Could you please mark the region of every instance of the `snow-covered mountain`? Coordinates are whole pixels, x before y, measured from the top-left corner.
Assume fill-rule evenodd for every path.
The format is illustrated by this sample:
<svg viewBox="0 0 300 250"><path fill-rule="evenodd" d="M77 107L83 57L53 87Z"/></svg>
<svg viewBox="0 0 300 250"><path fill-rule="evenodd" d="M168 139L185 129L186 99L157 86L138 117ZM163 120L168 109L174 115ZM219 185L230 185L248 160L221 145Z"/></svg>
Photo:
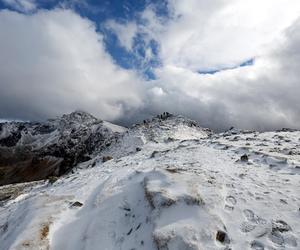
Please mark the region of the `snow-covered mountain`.
<svg viewBox="0 0 300 250"><path fill-rule="evenodd" d="M262 133L232 129L224 133L216 134L185 118L165 113L157 117L124 131L120 128L106 123L101 124L119 133L110 143L100 150L94 150L90 160L79 164L69 173L58 179L11 185L0 187L0 249L51 249L60 250L99 249L103 250L126 249L192 250L229 249L235 250L254 249L300 249L300 152L300 132L289 130Z"/></svg>
<svg viewBox="0 0 300 250"><path fill-rule="evenodd" d="M93 158L93 154L100 151L116 140L120 134L126 130L125 128L99 120L87 113L77 111L70 114L43 122L12 122L0 123L0 185L19 182L38 180L51 176L56 176L64 174L70 171L73 167L79 163Z"/></svg>

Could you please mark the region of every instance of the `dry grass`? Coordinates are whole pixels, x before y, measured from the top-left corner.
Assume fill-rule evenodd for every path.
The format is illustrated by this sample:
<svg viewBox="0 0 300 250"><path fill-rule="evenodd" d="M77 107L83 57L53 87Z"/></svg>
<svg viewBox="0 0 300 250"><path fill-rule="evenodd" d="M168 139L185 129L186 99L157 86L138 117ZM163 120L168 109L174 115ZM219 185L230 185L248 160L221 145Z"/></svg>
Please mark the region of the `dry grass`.
<svg viewBox="0 0 300 250"><path fill-rule="evenodd" d="M49 233L49 223L47 224L43 224L43 226L41 230L40 231L40 240L42 240L46 239Z"/></svg>

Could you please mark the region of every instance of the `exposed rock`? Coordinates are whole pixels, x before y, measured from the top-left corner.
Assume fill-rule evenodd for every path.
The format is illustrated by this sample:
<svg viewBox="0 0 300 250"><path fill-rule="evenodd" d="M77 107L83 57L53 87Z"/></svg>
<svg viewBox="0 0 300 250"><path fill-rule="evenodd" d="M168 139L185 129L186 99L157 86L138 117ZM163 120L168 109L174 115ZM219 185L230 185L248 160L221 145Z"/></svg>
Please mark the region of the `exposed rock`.
<svg viewBox="0 0 300 250"><path fill-rule="evenodd" d="M155 155L160 152L156 151L153 151L150 156L150 158L155 158Z"/></svg>
<svg viewBox="0 0 300 250"><path fill-rule="evenodd" d="M113 142L119 137L119 133L114 131L100 120L85 112L77 111L70 114L43 122L14 122L2 123L0 127L0 185L44 179L50 176L60 176L70 171L73 167L79 163L90 160L95 152L100 152Z"/></svg>
<svg viewBox="0 0 300 250"><path fill-rule="evenodd" d="M10 149L12 148L0 148L0 185L5 185L13 183L23 182L27 182L31 181L44 179L52 175L57 175L59 172L59 168L64 159L50 156L46 156L42 157L37 154L26 149L18 148Z"/></svg>
<svg viewBox="0 0 300 250"><path fill-rule="evenodd" d="M72 202L71 207L82 207L83 205L84 204L78 201L77 201L73 203Z"/></svg>
<svg viewBox="0 0 300 250"><path fill-rule="evenodd" d="M102 158L102 162L105 162L113 159L113 157L109 156L103 156Z"/></svg>
<svg viewBox="0 0 300 250"><path fill-rule="evenodd" d="M49 183L52 184L56 182L59 178L55 176L49 176L48 179Z"/></svg>
<svg viewBox="0 0 300 250"><path fill-rule="evenodd" d="M4 204L8 201L16 198L20 195L24 193L26 193L27 190L31 188L37 184L37 182L28 182L30 183L25 183L10 185L0 187L0 206Z"/></svg>
<svg viewBox="0 0 300 250"><path fill-rule="evenodd" d="M283 128L279 130L275 130L278 132L292 132L299 131L297 129L287 128Z"/></svg>
<svg viewBox="0 0 300 250"><path fill-rule="evenodd" d="M240 160L243 162L248 162L248 156L245 154L241 156Z"/></svg>
<svg viewBox="0 0 300 250"><path fill-rule="evenodd" d="M226 244L230 243L230 240L227 234L226 233L226 232L219 230L218 232L217 230L216 239L216 240L224 244Z"/></svg>

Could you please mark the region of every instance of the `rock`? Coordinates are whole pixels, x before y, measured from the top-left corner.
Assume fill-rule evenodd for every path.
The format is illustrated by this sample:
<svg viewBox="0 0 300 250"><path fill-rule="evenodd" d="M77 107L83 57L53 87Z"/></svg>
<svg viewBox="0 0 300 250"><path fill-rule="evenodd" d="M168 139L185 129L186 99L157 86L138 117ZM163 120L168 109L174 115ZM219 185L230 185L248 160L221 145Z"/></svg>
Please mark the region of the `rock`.
<svg viewBox="0 0 300 250"><path fill-rule="evenodd" d="M155 158L155 155L160 152L156 151L153 151L151 155L150 154L150 158Z"/></svg>
<svg viewBox="0 0 300 250"><path fill-rule="evenodd" d="M113 159L113 157L109 156L104 156L103 155L102 160L103 163Z"/></svg>
<svg viewBox="0 0 300 250"><path fill-rule="evenodd" d="M48 180L50 184L54 184L59 178L56 176L50 176L49 175Z"/></svg>
<svg viewBox="0 0 300 250"><path fill-rule="evenodd" d="M248 162L248 156L245 154L241 156L240 160L243 162Z"/></svg>
<svg viewBox="0 0 300 250"><path fill-rule="evenodd" d="M19 131L13 131L10 135L0 140L0 145L3 146L7 147L11 147L15 146L20 139L21 137L21 132Z"/></svg>
<svg viewBox="0 0 300 250"><path fill-rule="evenodd" d="M283 128L279 130L276 130L276 132L293 132L297 131L297 129L287 128Z"/></svg>
<svg viewBox="0 0 300 250"><path fill-rule="evenodd" d="M28 189L30 189L38 183L36 182L30 182L26 183L22 183L13 185L8 185L0 187L0 207L8 201L16 198L20 195L27 192L25 191Z"/></svg>
<svg viewBox="0 0 300 250"><path fill-rule="evenodd" d="M230 243L230 240L226 233L224 231L218 230L216 236L216 240L224 244L226 244Z"/></svg>
<svg viewBox="0 0 300 250"><path fill-rule="evenodd" d="M176 140L174 138L170 137L167 138L163 141L167 143L170 142L174 142Z"/></svg>
<svg viewBox="0 0 300 250"><path fill-rule="evenodd" d="M73 203L72 202L71 207L82 207L83 205L84 204L78 201L77 201Z"/></svg>

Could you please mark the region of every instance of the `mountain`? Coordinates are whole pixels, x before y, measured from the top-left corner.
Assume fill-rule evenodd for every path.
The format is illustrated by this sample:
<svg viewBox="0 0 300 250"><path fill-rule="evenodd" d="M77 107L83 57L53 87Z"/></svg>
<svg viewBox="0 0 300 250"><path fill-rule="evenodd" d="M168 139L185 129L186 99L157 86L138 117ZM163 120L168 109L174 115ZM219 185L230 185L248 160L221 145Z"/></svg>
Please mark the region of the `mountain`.
<svg viewBox="0 0 300 250"><path fill-rule="evenodd" d="M223 133L214 133L208 129L202 128L198 123L180 116L165 113L150 120L145 121L126 130L102 123L101 127L110 127L113 139L103 148L94 148L89 160L78 164L71 171L57 179L43 180L0 187L0 234L1 250L16 249L54 249L75 250L84 249L91 250L98 249L197 250L228 249L299 249L300 243L300 177L300 131L285 129L278 131L261 133L253 131L245 131L233 128Z"/></svg>
<svg viewBox="0 0 300 250"><path fill-rule="evenodd" d="M79 163L93 158L93 153L98 152L105 148L115 140L123 132L127 129L97 119L91 115L84 112L77 111L70 114L43 122L12 122L0 123L0 185L28 181L38 180L46 178L50 176L59 176L68 172Z"/></svg>

